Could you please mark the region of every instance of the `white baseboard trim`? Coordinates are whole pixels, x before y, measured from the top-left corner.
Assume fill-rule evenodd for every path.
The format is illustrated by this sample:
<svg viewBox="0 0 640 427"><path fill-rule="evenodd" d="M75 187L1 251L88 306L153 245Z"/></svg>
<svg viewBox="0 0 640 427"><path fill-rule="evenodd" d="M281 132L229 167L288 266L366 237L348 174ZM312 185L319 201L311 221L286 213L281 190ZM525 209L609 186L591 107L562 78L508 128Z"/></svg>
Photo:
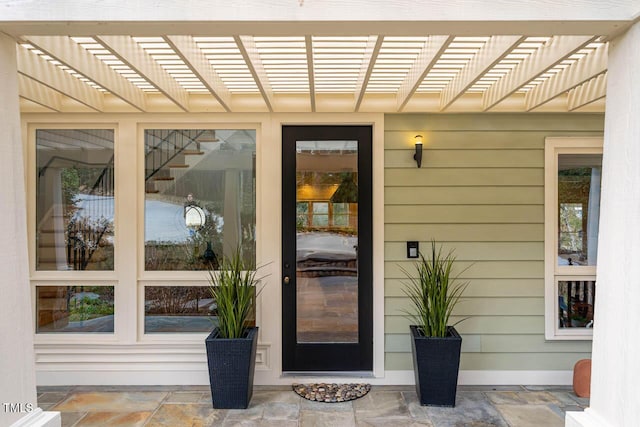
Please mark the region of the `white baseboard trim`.
<svg viewBox="0 0 640 427"><path fill-rule="evenodd" d="M208 372L204 370L88 370L84 371L70 370L37 370L36 378L38 386L68 385L209 385ZM573 371L492 371L462 370L459 375L459 385L572 385ZM274 378L273 373L269 371L257 370L255 376L255 385L284 385L296 382L336 382L340 383L351 382L367 382L374 385L414 385L414 374L413 370L393 371L386 371L384 377L360 376L346 377L329 375L320 377L300 376L285 376Z"/></svg>
<svg viewBox="0 0 640 427"><path fill-rule="evenodd" d="M592 408L588 408L583 412L567 412L565 419L565 427L613 427L612 425L594 412Z"/></svg>
<svg viewBox="0 0 640 427"><path fill-rule="evenodd" d="M14 423L9 427L61 427L61 417L60 412L44 411L37 407L35 410L29 413Z"/></svg>
<svg viewBox="0 0 640 427"><path fill-rule="evenodd" d="M117 370L113 370L59 371L36 371L36 382L38 386L79 385L133 385L137 386L142 385L209 385L208 371L204 370Z"/></svg>

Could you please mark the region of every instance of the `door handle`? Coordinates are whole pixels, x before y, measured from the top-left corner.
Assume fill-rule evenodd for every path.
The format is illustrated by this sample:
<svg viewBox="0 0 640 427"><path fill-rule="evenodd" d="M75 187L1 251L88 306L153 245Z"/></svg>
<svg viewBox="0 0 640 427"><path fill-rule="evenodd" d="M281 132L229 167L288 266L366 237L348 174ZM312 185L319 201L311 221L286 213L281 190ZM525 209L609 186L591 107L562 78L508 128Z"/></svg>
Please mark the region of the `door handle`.
<svg viewBox="0 0 640 427"><path fill-rule="evenodd" d="M287 274L285 277L284 275L283 281L285 285L288 285L290 282L290 278Z"/></svg>

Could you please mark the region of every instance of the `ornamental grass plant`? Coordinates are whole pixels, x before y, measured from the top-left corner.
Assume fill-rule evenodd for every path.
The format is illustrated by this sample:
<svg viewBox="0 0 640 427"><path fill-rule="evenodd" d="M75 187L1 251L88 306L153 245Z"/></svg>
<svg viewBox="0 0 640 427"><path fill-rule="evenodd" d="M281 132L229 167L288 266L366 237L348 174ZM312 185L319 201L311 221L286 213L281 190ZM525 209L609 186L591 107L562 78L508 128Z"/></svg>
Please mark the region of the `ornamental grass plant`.
<svg viewBox="0 0 640 427"><path fill-rule="evenodd" d="M452 251L442 253L442 247L436 247L436 241L431 241L431 250L426 257L420 252L420 259L416 263L416 275L410 274L405 268L401 269L409 279L405 284L404 292L411 301L413 309L404 311L416 324L424 336L431 337L446 337L449 320L453 310L460 301L462 294L468 285L468 282L459 282L459 274L452 273L454 263L456 259ZM458 324L463 319L451 326Z"/></svg>
<svg viewBox="0 0 640 427"><path fill-rule="evenodd" d="M217 305L217 314L219 323L217 335L221 338L241 338L246 335L249 325L248 320L254 315L256 298L262 289L256 288L261 279L257 277L257 269L252 265L244 260L240 249L238 247L231 256L224 256L217 271L209 271L210 292Z"/></svg>

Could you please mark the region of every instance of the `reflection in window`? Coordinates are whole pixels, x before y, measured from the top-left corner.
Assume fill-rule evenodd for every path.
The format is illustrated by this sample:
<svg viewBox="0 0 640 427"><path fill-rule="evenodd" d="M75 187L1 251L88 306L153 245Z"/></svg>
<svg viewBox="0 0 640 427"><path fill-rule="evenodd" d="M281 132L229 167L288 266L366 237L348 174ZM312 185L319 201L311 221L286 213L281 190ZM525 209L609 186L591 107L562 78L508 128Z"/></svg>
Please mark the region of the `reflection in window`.
<svg viewBox="0 0 640 427"><path fill-rule="evenodd" d="M229 254L239 246L248 263L255 265L255 130L181 130L180 129L145 130L145 270L204 270L210 267L216 268L221 257Z"/></svg>
<svg viewBox="0 0 640 427"><path fill-rule="evenodd" d="M349 203L332 203L333 211L333 225L340 227L349 227Z"/></svg>
<svg viewBox="0 0 640 427"><path fill-rule="evenodd" d="M36 270L113 270L114 266L114 135L113 130L70 129L41 129L36 131L36 153L37 171L36 180Z"/></svg>
<svg viewBox="0 0 640 427"><path fill-rule="evenodd" d="M297 229L305 228L309 226L309 202L297 202L296 207L296 225Z"/></svg>
<svg viewBox="0 0 640 427"><path fill-rule="evenodd" d="M36 333L63 332L78 332L82 333L93 332L112 333L114 329L114 286L36 286Z"/></svg>
<svg viewBox="0 0 640 427"><path fill-rule="evenodd" d="M558 159L558 257L558 265L597 265L597 247L600 197L600 184L602 155L595 155L559 154Z"/></svg>
<svg viewBox="0 0 640 427"><path fill-rule="evenodd" d="M325 343L330 342L351 343L358 342L358 278L357 257L358 235L358 141L296 141L296 200L297 204L296 243L296 338L299 343Z"/></svg>
<svg viewBox="0 0 640 427"><path fill-rule="evenodd" d="M325 202L315 202L311 205L313 205L313 215L312 224L317 227L327 227L329 224L329 204Z"/></svg>
<svg viewBox="0 0 640 427"><path fill-rule="evenodd" d="M589 328L593 327L594 313L595 280L562 280L558 282L558 306L559 328Z"/></svg>
<svg viewBox="0 0 640 427"><path fill-rule="evenodd" d="M145 286L145 333L180 332L209 332L217 325L216 307L208 287L184 286Z"/></svg>

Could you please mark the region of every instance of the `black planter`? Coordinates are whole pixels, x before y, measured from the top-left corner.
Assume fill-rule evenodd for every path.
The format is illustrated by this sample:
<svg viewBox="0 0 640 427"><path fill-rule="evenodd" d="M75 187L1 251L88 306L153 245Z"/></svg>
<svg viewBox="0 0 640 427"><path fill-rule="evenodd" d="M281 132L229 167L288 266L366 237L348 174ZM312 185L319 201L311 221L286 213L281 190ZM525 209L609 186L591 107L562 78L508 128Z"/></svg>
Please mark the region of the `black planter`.
<svg viewBox="0 0 640 427"><path fill-rule="evenodd" d="M206 346L213 407L221 409L247 409L252 396L258 331L258 327L249 328L245 338L231 339L219 338L217 328L205 339Z"/></svg>
<svg viewBox="0 0 640 427"><path fill-rule="evenodd" d="M421 405L435 406L454 407L455 403L462 339L453 326L447 326L448 336L443 338L427 337L422 334L417 326L411 325L413 359L416 389Z"/></svg>

